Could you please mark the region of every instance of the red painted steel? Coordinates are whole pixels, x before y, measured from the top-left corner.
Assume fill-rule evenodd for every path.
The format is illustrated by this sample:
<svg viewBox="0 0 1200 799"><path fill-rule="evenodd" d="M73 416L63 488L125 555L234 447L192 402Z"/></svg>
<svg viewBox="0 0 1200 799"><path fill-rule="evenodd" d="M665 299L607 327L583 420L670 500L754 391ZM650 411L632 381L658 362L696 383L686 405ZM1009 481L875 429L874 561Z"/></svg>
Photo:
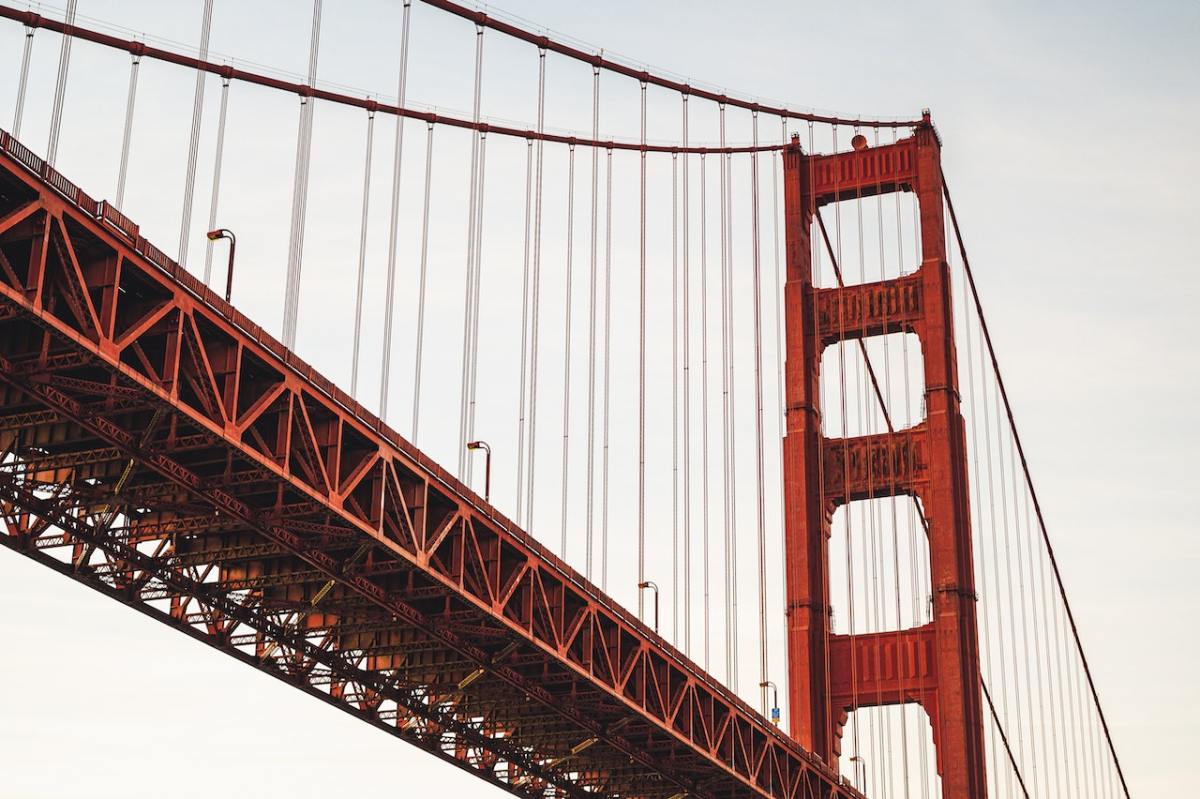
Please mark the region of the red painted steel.
<svg viewBox="0 0 1200 799"><path fill-rule="evenodd" d="M520 796L858 797L860 793L513 524L150 244L124 215L81 192L8 135L0 136L0 542Z"/></svg>
<svg viewBox="0 0 1200 799"><path fill-rule="evenodd" d="M785 303L787 322L787 432L784 444L785 510L792 733L802 745L833 764L840 753L841 729L849 712L861 707L916 702L926 709L931 721L946 799L978 799L986 794L973 565L964 427L957 388L949 274L945 256L939 140L927 117L911 136L891 145L823 156L806 156L795 139L784 155L787 264ZM852 636L832 633L828 577L828 548L833 510L840 504L900 494L919 496L927 521L934 610L932 622L920 628ZM909 429L849 439L824 438L819 407L820 363L823 348L839 340L911 331L920 337L925 366L926 419ZM834 288L815 288L812 267L812 224L818 208L827 203L901 190L917 193L923 262L915 274L880 283Z"/></svg>

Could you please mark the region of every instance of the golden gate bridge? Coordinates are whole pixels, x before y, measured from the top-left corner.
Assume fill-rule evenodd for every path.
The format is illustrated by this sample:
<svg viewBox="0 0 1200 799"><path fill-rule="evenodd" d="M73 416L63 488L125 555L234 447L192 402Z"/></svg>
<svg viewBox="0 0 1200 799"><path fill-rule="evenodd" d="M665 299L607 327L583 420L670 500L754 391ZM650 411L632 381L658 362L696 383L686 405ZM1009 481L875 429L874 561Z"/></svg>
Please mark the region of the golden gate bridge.
<svg viewBox="0 0 1200 799"><path fill-rule="evenodd" d="M396 3L397 93L391 98L318 81L323 3L313 2L306 76L209 55L214 4L204 2L198 49L137 36L76 13L0 6L0 17L24 31L11 126L0 134L0 503L5 545L516 795L531 796L1129 796L1045 524L941 162L941 138L928 111L903 120L841 118L739 97L650 70L502 16L441 0ZM240 104L298 97L286 268L279 282L254 282L260 263L236 262L233 244L264 234L224 209L223 164L240 143L225 133ZM170 231L139 227L129 179L140 153L139 79L153 69L194 90L175 258L152 242ZM306 260L317 115L358 114L362 142L336 141L336 149L361 154L353 243L337 266ZM470 44L471 112L447 113L407 101L419 70L409 49L433 19ZM72 52L81 47L127 57L124 103L71 122ZM494 74L483 53L493 40L528 62L532 119L502 123L481 111ZM65 168L68 124L114 131L114 185L79 186ZM328 377L295 354L308 327L353 331ZM571 72L585 123L567 131L548 126L548 77ZM236 308L244 280L281 300L279 337ZM352 319L302 300L306 280L334 280L354 299ZM31 87L52 87L45 149L22 134ZM438 255L438 214L452 205L454 257ZM32 52L55 47L56 70L38 80ZM152 217L169 201L151 186L139 190ZM385 120L392 134L390 157L375 141ZM393 379L398 356L412 375Z"/></svg>

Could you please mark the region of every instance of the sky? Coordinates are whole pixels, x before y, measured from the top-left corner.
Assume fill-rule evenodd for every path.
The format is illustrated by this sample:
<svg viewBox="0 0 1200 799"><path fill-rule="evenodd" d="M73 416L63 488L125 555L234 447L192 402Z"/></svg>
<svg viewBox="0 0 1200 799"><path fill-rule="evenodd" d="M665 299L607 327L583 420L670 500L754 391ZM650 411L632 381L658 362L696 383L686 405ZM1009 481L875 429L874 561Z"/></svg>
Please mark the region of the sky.
<svg viewBox="0 0 1200 799"><path fill-rule="evenodd" d="M1200 159L1190 137L1200 123L1200 7L1192 3L862 3L836 4L506 0L502 10L632 61L735 93L853 116L909 118L928 106L944 142L943 160L1049 529L1132 795L1178 790L1200 780L1193 752L1200 743L1195 662L1200 656L1196 478L1191 456L1200 442L1192 415L1200 387L1200 365L1192 341L1200 283L1192 238L1200 220ZM199 796L213 793L281 797L374 791L393 774L408 790L490 797L496 790L4 549L0 558L0 636L8 643L0 669L0 764L5 796ZM279 330L297 117L297 98L234 86L219 222L239 231L238 305L270 330ZM317 107L297 350L347 388L366 124L360 113ZM449 467L457 462L456 408L469 138L435 134L429 349L421 445ZM179 70L145 67L141 72L127 210L163 250L177 253L193 79ZM113 194L129 57L79 43L74 49L59 168L96 197ZM318 79L386 98L396 94L399 2L325 2ZM509 330L520 312L518 294L525 171L524 142L489 141L485 232L489 272L483 329ZM308 4L214 1L212 52L294 75L307 68ZM407 101L469 116L473 42L470 26L417 4ZM482 114L532 127L536 114L536 60L529 47L488 36ZM82 17L190 46L198 40L200 1L79 0ZM364 330L379 330L387 248L393 124L376 123ZM479 429L504 459L514 452L512 360L485 335ZM590 69L549 62L546 127L585 132L590 126ZM557 546L559 390L549 387L538 463L550 484L539 492L534 528ZM410 425L413 294L400 294L388 421L407 435ZM42 150L59 43L43 32L36 41L23 139ZM218 84L209 80L188 266L202 271ZM409 245L419 239L425 129L409 125L398 236ZM633 496L636 396L621 390L614 399L614 496ZM637 84L605 82L602 136L637 137ZM561 252L567 160L561 149L548 154L545 252ZM668 410L670 381L655 380L651 399L651 487L669 492L670 442L654 414ZM0 128L10 126L22 38L19 25L0 22ZM616 260L637 260L636 203L627 195L615 201ZM651 95L650 140L678 140L678 100ZM359 395L377 408L379 339L366 336ZM629 559L616 557L608 588L623 605L637 602ZM670 368L669 317L656 312L651 372ZM591 154L579 151L575 214L590 216ZM669 257L669 210L651 211L651 258ZM715 113L695 109L693 140L717 141ZM498 505L510 512L516 484L511 465L497 474ZM615 349L632 353L637 326L618 311ZM614 282L617 308L636 308L636 284L627 274ZM564 348L551 339L543 353L548 376L561 374ZM636 363L624 358L614 368L618 387L636 382ZM670 505L650 507L650 529L670 530ZM618 186L636 179L636 161L624 158L614 166ZM749 120L731 114L729 140L748 141ZM562 302L548 301L544 325L564 325ZM669 161L648 167L655 186L670 182ZM414 248L400 265L401 286L412 285ZM560 297L565 285L557 272L547 275L546 295ZM772 674L782 673L781 639L773 632ZM581 270L589 263L586 232L573 251ZM752 474L753 451L743 443L738 473ZM649 290L670 293L669 277L654 273ZM584 465L575 446L569 463L577 485ZM754 674L744 674L739 688L754 701ZM745 490L740 519L750 519L753 490ZM586 308L576 303L573 329L579 337ZM740 623L757 626L747 596ZM584 492L574 489L568 507L579 514ZM577 394L571 432L583 435ZM747 209L737 208L733 227L744 232ZM570 364L585 364L577 337ZM626 500L616 520L632 523ZM741 568L753 569L749 542ZM736 351L751 358L747 335Z"/></svg>

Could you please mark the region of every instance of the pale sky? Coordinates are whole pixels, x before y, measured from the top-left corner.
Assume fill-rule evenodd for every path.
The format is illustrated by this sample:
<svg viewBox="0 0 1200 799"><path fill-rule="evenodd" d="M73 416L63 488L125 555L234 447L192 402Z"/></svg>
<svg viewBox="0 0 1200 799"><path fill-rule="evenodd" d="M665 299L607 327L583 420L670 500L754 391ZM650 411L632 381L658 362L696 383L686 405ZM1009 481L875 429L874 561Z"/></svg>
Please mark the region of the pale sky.
<svg viewBox="0 0 1200 799"><path fill-rule="evenodd" d="M1200 545L1194 513L1199 486L1190 457L1200 444L1192 414L1200 387L1200 363L1190 342L1200 287L1192 235L1200 222L1200 159L1190 138L1200 124L1200 6L1194 3L856 3L844 4L506 0L503 10L633 60L736 93L854 116L913 116L929 106L944 142L943 159L1049 528L1132 795L1176 792L1200 781L1197 683ZM0 553L0 767L2 796L324 796L397 789L457 796L500 795L461 772L4 549ZM233 301L269 329L278 330L296 128L296 98L258 91L232 95L221 223L238 229L241 275ZM346 388L356 260L364 123L361 115L318 106L298 350ZM143 68L127 209L162 250L175 254L192 93L189 73ZM59 168L96 197L112 195L129 58L80 43L75 46ZM326 0L319 78L383 96L395 94L399 0ZM254 5L215 0L212 52L296 74L307 62L309 4L277 0ZM409 102L470 113L471 27L416 4ZM532 48L488 34L483 113L533 126L536 59ZM467 138L438 140L433 273L461 270ZM521 237L498 221L523 202L524 143L489 144L488 256L519 276ZM79 0L79 15L177 42L196 43L200 0ZM381 118L376 130L366 329L379 329L393 127ZM435 284L431 298L443 359L427 373L432 408L458 374L461 291L448 279ZM590 127L590 74L553 62L546 124L579 132ZM38 33L23 139L43 151L58 39ZM201 269L218 84L209 80L190 267ZM19 25L0 22L0 127L10 128L22 37ZM424 125L408 127L402 237L417 234ZM411 323L396 327L391 424L408 432ZM612 80L601 134L635 137L637 85ZM454 468L456 418L428 412L430 453ZM508 412L481 410L481 432L510 464L515 438ZM678 138L678 104L664 93L650 116L651 139ZM372 408L378 395L378 337L364 348L362 396ZM622 394L614 403L617 459L630 450L631 397ZM627 557L616 555L610 593L627 606L637 601ZM517 390L504 364L489 364L480 381L510 404ZM635 478L626 460L612 483L626 515ZM548 532L558 507L556 478L537 505ZM714 114L697 111L693 139L715 143ZM512 465L497 475L498 505L511 513ZM511 322L512 306L501 300L484 309L485 324ZM772 676L782 683L781 618L772 634ZM578 167L585 216L591 157L581 151ZM670 507L654 506L651 527L670 530ZM563 397L549 390L545 412L557 425ZM556 444L547 443L539 468L556 473ZM755 675L742 674L741 694L756 703ZM748 123L731 121L731 141L747 141ZM741 615L744 630L757 628L748 594ZM543 356L560 371L561 343ZM636 174L632 161L617 166L619 180ZM546 213L562 220L561 193ZM616 218L627 222L636 208L622 204ZM763 138L779 136L778 123L768 120ZM575 257L586 267L586 241ZM562 326L559 309L545 323Z"/></svg>

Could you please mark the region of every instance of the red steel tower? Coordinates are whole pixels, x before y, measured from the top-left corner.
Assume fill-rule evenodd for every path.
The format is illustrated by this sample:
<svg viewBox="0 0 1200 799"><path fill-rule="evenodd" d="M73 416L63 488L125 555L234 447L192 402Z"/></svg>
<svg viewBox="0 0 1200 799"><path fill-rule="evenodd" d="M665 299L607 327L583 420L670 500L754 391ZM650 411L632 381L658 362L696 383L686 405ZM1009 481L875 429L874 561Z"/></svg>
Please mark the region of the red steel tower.
<svg viewBox="0 0 1200 799"><path fill-rule="evenodd" d="M939 140L927 114L911 136L886 146L868 147L860 136L853 151L821 156L804 154L796 137L784 154L787 272L785 289L787 428L784 444L791 733L801 745L835 765L846 715L855 708L916 702L929 714L945 799L979 799L986 796L978 643L965 432L958 393L949 270L946 260ZM897 494L919 498L928 536L933 619L914 628L855 635L834 635L831 625L828 557L832 515L838 505ZM819 400L821 350L842 340L909 332L919 336L924 361L926 418L910 428L851 438L828 438L823 433ZM893 280L835 288L814 286L812 224L818 208L831 203L896 191L915 191L919 207L922 262L918 270Z"/></svg>

